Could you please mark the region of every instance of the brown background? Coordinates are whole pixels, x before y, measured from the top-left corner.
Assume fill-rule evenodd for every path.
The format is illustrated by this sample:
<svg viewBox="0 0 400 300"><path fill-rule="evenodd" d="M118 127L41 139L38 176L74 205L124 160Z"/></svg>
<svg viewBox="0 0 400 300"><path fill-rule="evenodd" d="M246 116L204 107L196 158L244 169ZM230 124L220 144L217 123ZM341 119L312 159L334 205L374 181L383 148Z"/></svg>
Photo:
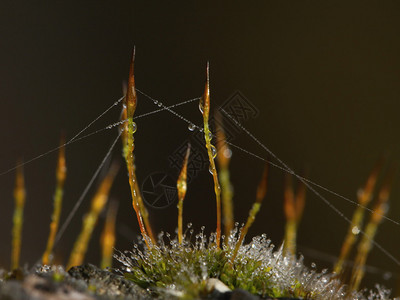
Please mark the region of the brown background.
<svg viewBox="0 0 400 300"><path fill-rule="evenodd" d="M258 117L245 122L245 126L282 159L299 172L306 165L311 179L353 200L357 191L381 153L390 153L390 163L396 163L400 156L399 128L400 70L400 4L396 1L323 1L275 1L243 4L199 2L195 4L147 4L137 1L101 2L97 1L65 2L1 1L0 9L0 171L12 168L19 156L27 160L56 146L62 129L71 137L121 96L121 81L126 79L132 45L137 47L136 79L137 87L168 105L202 95L206 62L210 60L212 106L221 105L234 91L239 90L259 111ZM26 166L27 198L22 257L22 261L32 264L41 254L45 246L51 209L56 155L52 153ZM165 112L138 121L136 148L138 176L141 181L154 171L176 175L176 170L169 167L168 158L191 134L182 121ZM318 198L309 193L298 239L300 252L320 267L331 267L333 260L324 260L325 255L337 256L348 224ZM68 172L63 219L81 193L116 133L115 129L92 137L67 147ZM235 188L236 220L244 222L255 195L255 191L263 166L260 161L236 151L232 160L232 177ZM191 220L196 229L205 224L210 231L216 226L211 177L205 169L189 186L184 213L186 221ZM271 169L269 195L250 234L267 233L277 245L281 242L283 231L282 191L283 175L280 170ZM0 176L0 264L7 267L9 263L13 201L12 196L14 172ZM112 195L121 201L119 217L120 231L117 249L129 249L138 229L132 210L125 173L121 171ZM367 262L378 269L367 274L368 284L376 281L395 287L400 267L375 248ZM399 259L398 243L399 226L386 221L379 229L377 242ZM155 228L173 231L176 225L176 209L173 205L167 209L157 210L149 208ZM87 198L56 252L65 259L80 227L81 218L89 203ZM242 132L235 137L235 143L263 157L267 154ZM400 221L398 177L395 183L389 217ZM179 108L179 112L199 125L201 120L196 103ZM356 206L324 193L348 218ZM92 241L87 261L98 263L98 228ZM101 128L118 119L119 109L115 109L93 128ZM148 99L140 96L137 114L155 109ZM388 282L383 279L384 272L391 272L393 276ZM119 145L113 156L120 158Z"/></svg>

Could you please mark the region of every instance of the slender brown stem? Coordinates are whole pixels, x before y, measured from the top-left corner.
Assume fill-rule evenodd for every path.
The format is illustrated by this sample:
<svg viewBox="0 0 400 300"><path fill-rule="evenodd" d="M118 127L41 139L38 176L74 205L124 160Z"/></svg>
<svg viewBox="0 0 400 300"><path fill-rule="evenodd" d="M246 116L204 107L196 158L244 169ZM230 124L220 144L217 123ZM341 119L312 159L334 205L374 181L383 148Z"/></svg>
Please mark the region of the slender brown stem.
<svg viewBox="0 0 400 300"><path fill-rule="evenodd" d="M222 125L222 118L220 113L215 113L216 129L216 133L217 141L216 145L218 151L217 160L219 168L218 174L221 185L222 199L222 207L223 215L224 231L225 237L229 236L234 227L233 200L232 202L233 194L233 190L232 185L230 179L229 166L231 155L232 153L227 144L224 129ZM228 237L225 240L226 244L228 241Z"/></svg>
<svg viewBox="0 0 400 300"><path fill-rule="evenodd" d="M110 168L106 176L101 183L95 195L92 200L90 210L85 216L83 220L82 229L75 243L72 251L70 257L69 261L67 265L67 269L82 264L86 253L91 236L98 219L99 215L107 202L109 193L115 177L119 169L119 165L114 163Z"/></svg>
<svg viewBox="0 0 400 300"><path fill-rule="evenodd" d="M268 164L266 164L263 173L262 177L257 189L256 200L251 209L245 225L242 229L238 240L236 243L230 262L232 265L238 253L239 249L242 244L244 239L247 234L249 229L255 220L256 216L259 211L261 207L262 202L265 197L267 191L268 171Z"/></svg>
<svg viewBox="0 0 400 300"><path fill-rule="evenodd" d="M54 196L54 206L52 216L51 218L50 231L47 243L46 249L43 255L42 260L43 265L47 265L51 263L51 259L54 243L58 228L59 224L62 207L62 203L64 190L64 185L66 177L67 170L66 166L65 153L65 148L63 145L65 144L65 140L64 135L60 141L60 147L59 151L58 162L56 172L56 188Z"/></svg>
<svg viewBox="0 0 400 300"><path fill-rule="evenodd" d="M216 197L217 222L216 235L216 241L217 247L220 247L221 233L221 188L219 183L217 171L215 165L214 159L217 153L216 148L211 143L212 134L209 128L209 124L208 122L209 118L210 106L210 100L209 77L209 64L207 64L207 68L206 83L204 92L203 96L200 100L199 108L203 116L204 132L206 146L210 164L210 172L212 173L214 184L214 190Z"/></svg>
<svg viewBox="0 0 400 300"><path fill-rule="evenodd" d="M17 165L16 180L14 192L15 206L14 214L13 219L12 242L11 268L11 270L16 270L19 266L19 262L21 249L22 237L22 232L24 208L26 196L25 184L22 163L18 161Z"/></svg>
<svg viewBox="0 0 400 300"><path fill-rule="evenodd" d="M177 181L178 199L178 232L178 239L180 244L182 244L183 236L182 232L183 230L183 202L186 194L187 188L187 169L188 161L190 153L190 144L188 144L188 145L185 157L180 174Z"/></svg>

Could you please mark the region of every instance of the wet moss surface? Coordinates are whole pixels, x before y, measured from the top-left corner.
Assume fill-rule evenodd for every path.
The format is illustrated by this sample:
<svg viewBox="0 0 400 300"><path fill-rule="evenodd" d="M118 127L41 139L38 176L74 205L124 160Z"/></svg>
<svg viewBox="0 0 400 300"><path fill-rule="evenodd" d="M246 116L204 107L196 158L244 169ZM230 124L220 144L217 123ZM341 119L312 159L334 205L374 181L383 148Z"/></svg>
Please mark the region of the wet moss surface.
<svg viewBox="0 0 400 300"><path fill-rule="evenodd" d="M31 270L18 270L10 274L2 273L3 278L0 284L0 299L5 300L24 299L28 300L39 299L79 299L86 300L97 299L102 300L111 299L137 299L141 300L150 299L172 299L177 298L172 295L166 297L162 297L147 289L143 289L138 285L120 275L110 271L102 270L95 266L90 264L71 268L67 273L61 266L38 266ZM241 289L237 289L232 291L221 291L215 288L207 295L198 299L213 299L217 300L242 299L254 300L259 299L274 299L272 298L261 298ZM281 299L295 299L293 298L278 298Z"/></svg>

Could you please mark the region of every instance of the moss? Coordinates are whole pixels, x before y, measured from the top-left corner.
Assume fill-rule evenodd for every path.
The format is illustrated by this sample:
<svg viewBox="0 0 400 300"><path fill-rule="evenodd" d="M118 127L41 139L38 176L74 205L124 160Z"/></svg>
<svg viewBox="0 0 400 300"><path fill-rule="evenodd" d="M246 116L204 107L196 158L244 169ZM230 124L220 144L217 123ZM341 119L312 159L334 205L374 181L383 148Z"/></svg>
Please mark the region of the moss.
<svg viewBox="0 0 400 300"><path fill-rule="evenodd" d="M361 299L388 299L388 290L383 298L368 298L360 292L348 292L347 287L331 273L326 271L318 272L314 269L309 269L304 266L302 257L283 256L283 246L276 250L269 239L265 235L254 237L251 242L240 246L238 254L231 264L230 260L238 239L238 231L237 226L220 249L216 245L215 233L208 239L202 231L196 235L193 241L186 237L181 245L177 238L171 239L169 234L161 234L157 245L153 245L151 249L145 247L141 241L142 249L136 243L133 250L117 254L116 258L124 265L122 269L126 278L145 288L152 290L162 298L168 298L172 295L179 295L179 298L194 299L207 293L206 286L207 280L214 278L218 279L231 289L241 289L262 297L298 297L310 299Z"/></svg>

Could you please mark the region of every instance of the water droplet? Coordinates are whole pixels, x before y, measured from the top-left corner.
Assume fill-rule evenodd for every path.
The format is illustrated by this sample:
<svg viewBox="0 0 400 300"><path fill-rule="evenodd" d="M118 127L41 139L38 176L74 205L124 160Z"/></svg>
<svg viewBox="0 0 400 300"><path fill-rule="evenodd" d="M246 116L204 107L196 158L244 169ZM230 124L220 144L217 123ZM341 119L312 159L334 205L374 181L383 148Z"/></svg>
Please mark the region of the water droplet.
<svg viewBox="0 0 400 300"><path fill-rule="evenodd" d="M214 170L211 166L210 164L209 169L209 173L212 174L213 174L213 170Z"/></svg>
<svg viewBox="0 0 400 300"><path fill-rule="evenodd" d="M164 105L160 102L158 102L158 107L162 107Z"/></svg>
<svg viewBox="0 0 400 300"><path fill-rule="evenodd" d="M214 159L217 155L217 150L215 146L211 145L211 149L213 157Z"/></svg>
<svg viewBox="0 0 400 300"><path fill-rule="evenodd" d="M192 223L188 223L187 226L187 228L191 228L193 224Z"/></svg>
<svg viewBox="0 0 400 300"><path fill-rule="evenodd" d="M196 129L196 125L192 124L194 123L189 123L188 128L189 131L194 131Z"/></svg>
<svg viewBox="0 0 400 300"><path fill-rule="evenodd" d="M202 102L202 98L201 97L199 105L199 109L202 114L204 113Z"/></svg>
<svg viewBox="0 0 400 300"><path fill-rule="evenodd" d="M156 105L158 105L159 102L156 100L155 100L152 102Z"/></svg>
<svg viewBox="0 0 400 300"><path fill-rule="evenodd" d="M312 261L311 266L312 268L316 268L316 264L313 262Z"/></svg>
<svg viewBox="0 0 400 300"><path fill-rule="evenodd" d="M137 124L134 122L132 122L132 128L134 134L137 130Z"/></svg>
<svg viewBox="0 0 400 300"><path fill-rule="evenodd" d="M356 226L355 225L352 229L352 233L355 235L358 235L360 233L360 229Z"/></svg>

